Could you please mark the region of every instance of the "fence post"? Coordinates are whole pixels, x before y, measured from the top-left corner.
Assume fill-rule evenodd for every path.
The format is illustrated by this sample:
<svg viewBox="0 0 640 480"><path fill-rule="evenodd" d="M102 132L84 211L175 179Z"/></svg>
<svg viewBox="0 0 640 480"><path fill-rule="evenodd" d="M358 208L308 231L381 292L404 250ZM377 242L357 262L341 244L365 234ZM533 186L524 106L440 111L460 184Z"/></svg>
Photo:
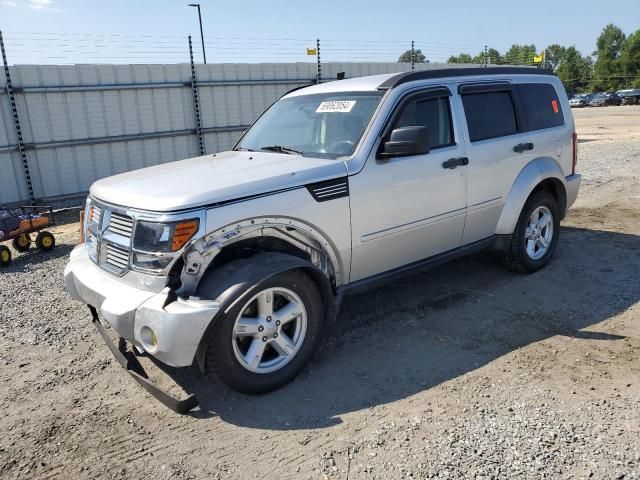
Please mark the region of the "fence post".
<svg viewBox="0 0 640 480"><path fill-rule="evenodd" d="M31 205L35 205L35 199L30 171L27 158L19 119L15 97L10 75L9 67L2 34L0 30L0 48L2 56L6 81L6 88L9 98L17 141L17 146L21 157L27 190L29 197L29 201Z"/></svg>
<svg viewBox="0 0 640 480"><path fill-rule="evenodd" d="M204 141L201 124L201 119L199 102L197 84L195 67L193 54L192 41L190 34L188 38L190 58L191 76L191 85L193 97L196 130L196 134L198 139L200 155L205 155L205 150Z"/></svg>
<svg viewBox="0 0 640 480"><path fill-rule="evenodd" d="M316 46L317 62L317 75L316 84L320 84L321 82L321 75L322 77L321 69L320 48L320 40L318 37Z"/></svg>
<svg viewBox="0 0 640 480"><path fill-rule="evenodd" d="M414 71L415 69L415 55L414 46L414 42L412 39L411 44L411 70Z"/></svg>

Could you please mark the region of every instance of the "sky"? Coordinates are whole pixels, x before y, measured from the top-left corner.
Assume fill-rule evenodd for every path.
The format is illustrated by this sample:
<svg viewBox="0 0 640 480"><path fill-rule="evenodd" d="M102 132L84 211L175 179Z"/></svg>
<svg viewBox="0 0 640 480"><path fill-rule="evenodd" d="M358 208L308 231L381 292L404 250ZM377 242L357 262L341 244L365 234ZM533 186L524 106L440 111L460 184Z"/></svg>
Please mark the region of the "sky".
<svg viewBox="0 0 640 480"><path fill-rule="evenodd" d="M201 0L207 62L242 62L315 61L315 57L306 54L306 47L315 47L315 38L321 38L321 61L393 61L414 42L431 61L441 61L461 52L478 54L486 44L504 53L512 43L534 43L540 51L549 44L574 45L584 54L593 53L597 36L607 23L614 23L628 34L640 27L640 0L609 0L603 8L602 2L593 0L538 0L534 2L511 0L456 0L449 2L410 0L322 0L311 2L272 0L245 0L239 1ZM188 62L187 34L193 35L196 61L202 61L197 9L187 6L188 1L161 0L0 0L0 28L3 32L10 64L39 63L160 63Z"/></svg>

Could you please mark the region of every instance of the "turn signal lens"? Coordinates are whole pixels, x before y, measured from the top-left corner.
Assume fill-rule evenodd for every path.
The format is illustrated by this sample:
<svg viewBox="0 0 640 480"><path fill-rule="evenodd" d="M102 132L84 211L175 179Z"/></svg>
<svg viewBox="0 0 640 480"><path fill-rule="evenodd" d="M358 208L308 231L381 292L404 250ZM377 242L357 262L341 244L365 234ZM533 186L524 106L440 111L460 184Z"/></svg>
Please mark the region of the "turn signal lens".
<svg viewBox="0 0 640 480"><path fill-rule="evenodd" d="M176 224L173 234L172 243L172 251L177 251L181 249L195 234L197 232L199 223L198 220L190 220L182 222Z"/></svg>

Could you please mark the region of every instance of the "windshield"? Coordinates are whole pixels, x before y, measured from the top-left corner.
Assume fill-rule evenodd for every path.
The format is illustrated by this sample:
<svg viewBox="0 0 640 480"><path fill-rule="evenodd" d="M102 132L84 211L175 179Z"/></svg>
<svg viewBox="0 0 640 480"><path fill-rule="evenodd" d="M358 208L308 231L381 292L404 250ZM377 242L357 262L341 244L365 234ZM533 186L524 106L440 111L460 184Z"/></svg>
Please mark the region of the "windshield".
<svg viewBox="0 0 640 480"><path fill-rule="evenodd" d="M279 100L262 115L247 132L235 148L240 150L269 151L333 158L352 155L382 97L383 92L333 92L323 94L303 95Z"/></svg>

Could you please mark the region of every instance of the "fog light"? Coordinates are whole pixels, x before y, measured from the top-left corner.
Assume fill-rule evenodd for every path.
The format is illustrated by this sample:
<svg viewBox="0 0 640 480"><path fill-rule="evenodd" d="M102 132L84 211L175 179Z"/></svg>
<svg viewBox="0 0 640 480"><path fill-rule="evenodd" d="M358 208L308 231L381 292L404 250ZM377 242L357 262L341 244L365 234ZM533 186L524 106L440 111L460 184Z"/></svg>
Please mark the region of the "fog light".
<svg viewBox="0 0 640 480"><path fill-rule="evenodd" d="M148 351L153 352L157 349L157 338L155 333L152 329L147 326L141 327L140 336L142 341L145 347Z"/></svg>

